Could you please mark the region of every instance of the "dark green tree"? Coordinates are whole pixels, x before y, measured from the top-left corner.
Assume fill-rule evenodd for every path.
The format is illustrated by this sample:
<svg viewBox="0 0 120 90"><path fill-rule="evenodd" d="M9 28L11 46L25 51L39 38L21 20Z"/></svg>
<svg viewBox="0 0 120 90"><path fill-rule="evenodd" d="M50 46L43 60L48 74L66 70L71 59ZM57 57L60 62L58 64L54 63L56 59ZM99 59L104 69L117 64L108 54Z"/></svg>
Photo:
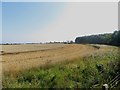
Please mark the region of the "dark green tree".
<svg viewBox="0 0 120 90"><path fill-rule="evenodd" d="M78 37L75 39L75 43L80 44L102 44L113 45L120 46L120 30L118 31L114 31L114 33L103 34L93 35L88 36Z"/></svg>

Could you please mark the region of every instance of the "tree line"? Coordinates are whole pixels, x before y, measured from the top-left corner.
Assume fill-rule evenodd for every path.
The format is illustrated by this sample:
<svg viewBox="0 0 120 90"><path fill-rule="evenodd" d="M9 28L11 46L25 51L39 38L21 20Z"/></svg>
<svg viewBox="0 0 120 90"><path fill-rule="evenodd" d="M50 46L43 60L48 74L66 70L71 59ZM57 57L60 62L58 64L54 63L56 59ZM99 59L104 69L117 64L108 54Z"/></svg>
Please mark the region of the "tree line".
<svg viewBox="0 0 120 90"><path fill-rule="evenodd" d="M120 46L120 30L116 31L112 32L114 33L107 33L103 34L93 35L88 36L78 37L75 39L75 43L80 44L104 44L111 45Z"/></svg>

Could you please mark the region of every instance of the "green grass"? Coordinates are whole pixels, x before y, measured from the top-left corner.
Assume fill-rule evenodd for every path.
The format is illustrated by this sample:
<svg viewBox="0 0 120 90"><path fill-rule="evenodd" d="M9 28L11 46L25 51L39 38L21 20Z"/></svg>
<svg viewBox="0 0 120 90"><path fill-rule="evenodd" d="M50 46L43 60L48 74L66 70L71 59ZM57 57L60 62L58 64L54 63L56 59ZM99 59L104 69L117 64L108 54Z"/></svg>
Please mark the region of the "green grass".
<svg viewBox="0 0 120 90"><path fill-rule="evenodd" d="M115 49L114 51L102 53L97 52L97 53L81 58L70 62L68 62L52 65L48 67L32 68L34 69L27 70L22 72L16 76L16 77L11 74L5 74L3 81L3 87L8 88L88 88L93 87L98 88L102 86L102 84L108 83L118 74L120 74L120 63L119 54L117 50ZM119 83L116 87L120 87Z"/></svg>

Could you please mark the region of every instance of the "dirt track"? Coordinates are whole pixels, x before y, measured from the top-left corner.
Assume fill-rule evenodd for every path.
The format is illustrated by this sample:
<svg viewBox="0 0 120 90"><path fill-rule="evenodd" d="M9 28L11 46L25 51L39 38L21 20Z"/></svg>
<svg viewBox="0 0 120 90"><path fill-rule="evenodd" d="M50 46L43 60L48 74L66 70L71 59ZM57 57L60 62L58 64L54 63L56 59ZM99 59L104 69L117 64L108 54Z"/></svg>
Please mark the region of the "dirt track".
<svg viewBox="0 0 120 90"><path fill-rule="evenodd" d="M79 58L89 54L97 51L98 49L95 48L91 46L85 45L78 45L71 44L69 45L62 45L59 47L57 47L39 50L25 51L24 50L21 52L15 52L11 54L7 53L4 55L2 55L2 60L3 70L4 72L8 72L15 73L22 70L29 69L33 67L38 67L43 65L47 66L45 65L61 62L67 60L67 61L74 60L77 58Z"/></svg>

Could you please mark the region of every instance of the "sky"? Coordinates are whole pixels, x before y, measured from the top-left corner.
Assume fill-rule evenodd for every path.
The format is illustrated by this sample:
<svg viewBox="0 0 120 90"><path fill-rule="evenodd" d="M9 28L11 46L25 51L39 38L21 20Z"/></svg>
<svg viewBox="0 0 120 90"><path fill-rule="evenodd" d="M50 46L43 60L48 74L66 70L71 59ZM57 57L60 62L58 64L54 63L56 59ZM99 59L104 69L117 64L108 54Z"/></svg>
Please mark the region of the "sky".
<svg viewBox="0 0 120 90"><path fill-rule="evenodd" d="M16 43L35 42L39 42L60 41L75 40L76 37L81 36L95 34L106 33L110 33L118 29L118 11L117 2L3 2L2 5L2 43Z"/></svg>

